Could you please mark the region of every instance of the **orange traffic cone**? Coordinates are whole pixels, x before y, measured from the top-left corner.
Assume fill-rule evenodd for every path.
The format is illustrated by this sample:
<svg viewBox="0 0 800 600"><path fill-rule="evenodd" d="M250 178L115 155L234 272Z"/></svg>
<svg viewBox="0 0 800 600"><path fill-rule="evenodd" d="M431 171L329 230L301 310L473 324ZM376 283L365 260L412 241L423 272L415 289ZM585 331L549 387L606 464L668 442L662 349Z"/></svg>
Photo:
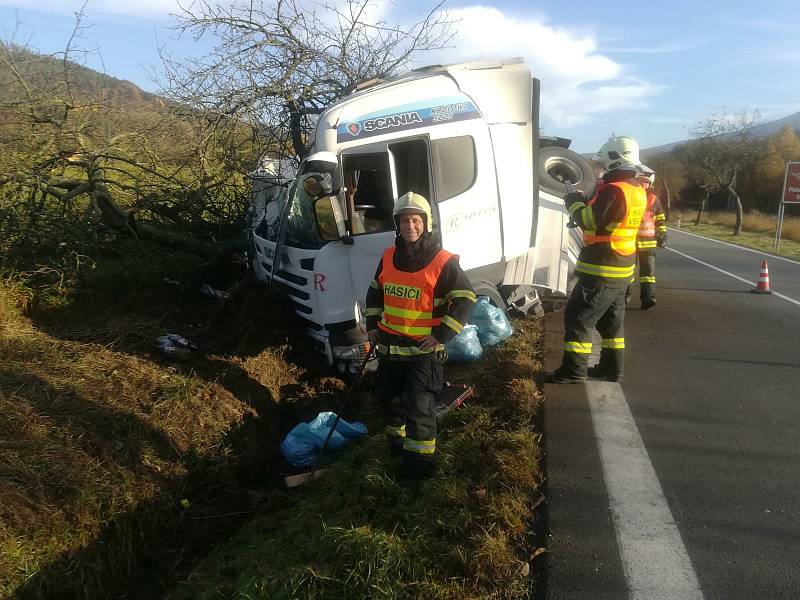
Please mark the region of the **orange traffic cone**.
<svg viewBox="0 0 800 600"><path fill-rule="evenodd" d="M756 287L749 290L753 293L764 294L772 294L770 288L768 266L767 260L763 260L761 266L760 274L757 283Z"/></svg>

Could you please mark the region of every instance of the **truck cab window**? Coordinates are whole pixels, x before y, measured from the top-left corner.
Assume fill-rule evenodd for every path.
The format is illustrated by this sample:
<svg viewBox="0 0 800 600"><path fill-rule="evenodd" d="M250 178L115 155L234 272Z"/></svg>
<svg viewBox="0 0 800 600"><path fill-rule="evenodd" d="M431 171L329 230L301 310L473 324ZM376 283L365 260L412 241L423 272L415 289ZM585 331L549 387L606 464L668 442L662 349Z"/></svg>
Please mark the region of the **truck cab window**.
<svg viewBox="0 0 800 600"><path fill-rule="evenodd" d="M350 231L354 235L395 230L392 214L394 200L392 188L388 153L362 154L344 157L343 172L348 218L350 222Z"/></svg>
<svg viewBox="0 0 800 600"><path fill-rule="evenodd" d="M343 174L348 217L351 223L350 230L353 235L394 230L393 211L395 195L400 196L411 190L431 199L431 191L428 147L425 140L418 138L389 144L387 153L345 155L343 163ZM392 170L390 166L390 156L393 162L395 182L392 186Z"/></svg>
<svg viewBox="0 0 800 600"><path fill-rule="evenodd" d="M314 249L321 248L326 242L319 233L314 210L314 198L310 197L300 182L302 177L297 177L290 190L290 202L286 219L284 241L287 246L308 249Z"/></svg>
<svg viewBox="0 0 800 600"><path fill-rule="evenodd" d="M252 211L251 222L255 227L254 233L259 237L277 243L282 213L286 202L287 193L286 188L256 177L253 182L253 196L250 209Z"/></svg>
<svg viewBox="0 0 800 600"><path fill-rule="evenodd" d="M475 182L477 159L474 141L472 136L458 136L450 138L445 138L432 141L432 157L436 176L435 180L436 198L439 203L465 192L471 188Z"/></svg>
<svg viewBox="0 0 800 600"><path fill-rule="evenodd" d="M414 139L397 143L389 144L389 149L394 158L395 173L398 197L411 191L422 195L431 202L428 150L425 140L421 139Z"/></svg>

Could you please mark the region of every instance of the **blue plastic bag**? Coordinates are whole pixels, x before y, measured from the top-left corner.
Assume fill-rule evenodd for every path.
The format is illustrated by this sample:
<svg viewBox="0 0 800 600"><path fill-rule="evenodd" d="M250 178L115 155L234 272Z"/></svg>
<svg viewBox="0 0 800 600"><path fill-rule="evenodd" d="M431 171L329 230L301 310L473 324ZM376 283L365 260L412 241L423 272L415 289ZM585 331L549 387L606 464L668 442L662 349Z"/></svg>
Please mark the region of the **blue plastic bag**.
<svg viewBox="0 0 800 600"><path fill-rule="evenodd" d="M444 345L450 362L465 362L478 360L482 355L483 350L478 335L478 328L474 325L467 324L460 333Z"/></svg>
<svg viewBox="0 0 800 600"><path fill-rule="evenodd" d="M504 311L497 307L491 304L487 296L479 296L468 323L476 325L479 339L482 345L486 346L496 344L511 336L513 332L511 325Z"/></svg>
<svg viewBox="0 0 800 600"><path fill-rule="evenodd" d="M315 419L308 423L302 422L295 426L286 436L280 446L281 452L288 462L297 467L311 466L319 453L337 415L332 412L321 412ZM328 449L337 449L343 447L352 440L364 436L367 432L366 426L359 422L348 423L340 418L328 444Z"/></svg>

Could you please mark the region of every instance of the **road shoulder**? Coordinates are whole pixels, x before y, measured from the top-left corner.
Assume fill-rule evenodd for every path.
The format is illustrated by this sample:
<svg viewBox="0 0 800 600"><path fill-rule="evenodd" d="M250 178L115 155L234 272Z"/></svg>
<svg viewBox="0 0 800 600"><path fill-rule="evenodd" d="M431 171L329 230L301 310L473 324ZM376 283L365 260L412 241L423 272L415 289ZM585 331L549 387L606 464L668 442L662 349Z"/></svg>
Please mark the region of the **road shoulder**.
<svg viewBox="0 0 800 600"><path fill-rule="evenodd" d="M548 560L548 598L552 600L589 598L596 599L627 598L627 589L597 445L584 385L548 385L545 389L545 434L548 520L550 537ZM554 369L560 360L563 335L563 313L547 314L545 340L547 369Z"/></svg>

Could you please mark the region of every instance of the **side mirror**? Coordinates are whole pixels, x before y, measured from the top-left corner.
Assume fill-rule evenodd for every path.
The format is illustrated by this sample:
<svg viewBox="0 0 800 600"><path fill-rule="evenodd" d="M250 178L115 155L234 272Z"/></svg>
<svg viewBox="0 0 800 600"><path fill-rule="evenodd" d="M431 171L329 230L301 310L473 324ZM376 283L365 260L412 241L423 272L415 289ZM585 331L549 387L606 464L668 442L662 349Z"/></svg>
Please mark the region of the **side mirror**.
<svg viewBox="0 0 800 600"><path fill-rule="evenodd" d="M335 196L324 196L317 199L314 203L314 211L320 236L326 241L336 241L341 239L345 232L344 220L342 214L341 209Z"/></svg>

